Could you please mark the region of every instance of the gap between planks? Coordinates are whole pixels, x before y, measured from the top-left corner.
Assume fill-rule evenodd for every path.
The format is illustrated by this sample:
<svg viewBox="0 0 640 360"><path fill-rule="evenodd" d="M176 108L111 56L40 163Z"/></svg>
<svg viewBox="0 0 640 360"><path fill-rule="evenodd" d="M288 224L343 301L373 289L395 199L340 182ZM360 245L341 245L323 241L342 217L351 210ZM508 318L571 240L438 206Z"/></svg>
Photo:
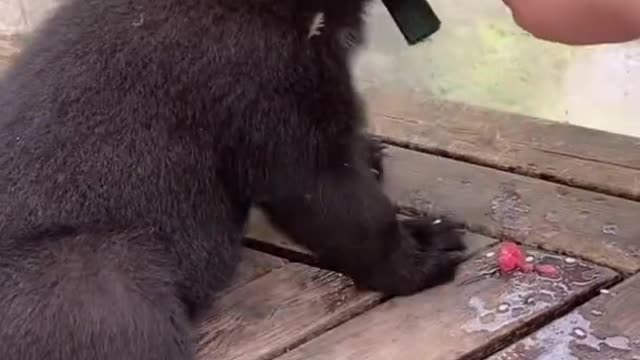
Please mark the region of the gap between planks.
<svg viewBox="0 0 640 360"><path fill-rule="evenodd" d="M464 224L472 231L467 235L472 237L476 233L496 238L510 238L519 242L544 249L581 258L616 269L628 275L640 270L640 207L640 203L628 200L523 176L396 147L389 146L385 160L386 178L384 189L390 197L403 211L416 216L427 213L434 215L446 215ZM291 249L290 243L285 246L281 243L274 245ZM298 246L293 251L305 253Z"/></svg>
<svg viewBox="0 0 640 360"><path fill-rule="evenodd" d="M499 169L634 200L640 200L640 160L637 155L640 151L640 139L521 115L496 111L476 106L435 99L423 93L395 87L370 88L365 91L370 122L370 132L394 144L480 165Z"/></svg>
<svg viewBox="0 0 640 360"><path fill-rule="evenodd" d="M252 249L287 259L291 261L299 262L314 266L320 266L317 261L309 250L293 241L268 220L264 213L259 208L253 208L250 213L245 236L247 246ZM466 253L470 256L483 250L498 240L483 235L471 232L464 232L464 241L467 246ZM398 219L405 219L411 217L402 214L398 214Z"/></svg>
<svg viewBox="0 0 640 360"><path fill-rule="evenodd" d="M523 176L391 146L387 150L385 165L387 177L384 190L400 207L413 215L428 213L449 216L466 224L471 231L498 238L510 238L522 243L561 253L568 254L611 267L628 274L636 273L640 268L640 203L628 200Z"/></svg>

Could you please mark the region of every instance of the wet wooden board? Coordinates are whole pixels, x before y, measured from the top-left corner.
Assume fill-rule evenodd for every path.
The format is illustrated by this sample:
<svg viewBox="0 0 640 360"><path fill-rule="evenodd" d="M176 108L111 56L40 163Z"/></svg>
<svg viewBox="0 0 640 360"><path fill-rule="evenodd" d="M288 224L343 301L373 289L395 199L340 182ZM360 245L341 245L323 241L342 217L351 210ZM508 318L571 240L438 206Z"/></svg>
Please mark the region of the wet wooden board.
<svg viewBox="0 0 640 360"><path fill-rule="evenodd" d="M532 274L523 274L498 278L490 278L466 284L464 282L495 263L495 258L481 254L475 259L465 263L456 282L409 297L395 298L283 355L278 360L384 360L394 359L411 360L451 360L465 358L481 358L524 328L530 327L562 310L572 306L578 300L612 281L617 275L611 270L580 261L568 265L563 258L554 255L532 251L538 262L558 265L561 270L561 279L553 280Z"/></svg>
<svg viewBox="0 0 640 360"><path fill-rule="evenodd" d="M615 360L640 360L640 298L640 276L636 276L611 289L610 293L601 295L570 313L489 359L493 360Z"/></svg>
<svg viewBox="0 0 640 360"><path fill-rule="evenodd" d="M255 360L270 359L330 328L374 306L381 298L379 294L367 292L357 292L348 278L332 272L293 263L271 272L231 292L216 302L214 309L200 327L200 344L198 358L202 360Z"/></svg>
<svg viewBox="0 0 640 360"><path fill-rule="evenodd" d="M371 132L402 144L406 144L432 152L445 154L489 166L558 181L567 184L601 191L634 199L640 199L640 143L640 139L549 121L430 98L424 94L412 92L406 89L391 88L387 89L370 89L366 94L369 107Z"/></svg>
<svg viewBox="0 0 640 360"><path fill-rule="evenodd" d="M419 214L424 213L448 214L470 226L471 230L499 238L504 235L547 249L571 254L630 273L640 270L640 203L483 167L391 146L385 163L387 175L386 191L404 210Z"/></svg>

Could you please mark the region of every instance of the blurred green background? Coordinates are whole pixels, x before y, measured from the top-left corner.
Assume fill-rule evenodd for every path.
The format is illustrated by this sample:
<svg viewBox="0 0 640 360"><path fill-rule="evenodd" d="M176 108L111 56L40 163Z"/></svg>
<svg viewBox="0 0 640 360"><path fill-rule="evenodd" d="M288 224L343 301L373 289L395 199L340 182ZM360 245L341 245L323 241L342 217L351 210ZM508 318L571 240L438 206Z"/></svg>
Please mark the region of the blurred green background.
<svg viewBox="0 0 640 360"><path fill-rule="evenodd" d="M369 10L368 45L356 60L357 83L363 89L374 86L400 86L430 96L599 129L640 137L640 42L621 45L609 45L577 48L536 40L515 25L508 10L500 0L431 0L431 4L443 22L441 30L424 43L410 47L406 44L386 10L378 0Z"/></svg>

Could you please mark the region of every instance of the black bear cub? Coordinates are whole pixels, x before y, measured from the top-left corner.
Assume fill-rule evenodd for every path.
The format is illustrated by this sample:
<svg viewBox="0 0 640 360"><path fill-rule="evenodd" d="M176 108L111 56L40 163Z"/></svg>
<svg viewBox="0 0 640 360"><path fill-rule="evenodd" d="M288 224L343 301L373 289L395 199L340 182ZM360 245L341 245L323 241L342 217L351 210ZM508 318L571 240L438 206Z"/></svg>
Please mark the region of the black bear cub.
<svg viewBox="0 0 640 360"><path fill-rule="evenodd" d="M286 233L315 252L322 263L353 278L359 287L397 295L409 294L453 279L464 246L457 231L447 222L425 219L397 222L392 202L382 193L376 173L380 173L380 146L363 135L363 112L350 75L349 56L361 41L365 0L68 0L44 23L0 82L0 357L4 360L173 360L194 359L193 318L211 305L213 295L225 286L238 262L244 226L251 206L259 206Z"/></svg>

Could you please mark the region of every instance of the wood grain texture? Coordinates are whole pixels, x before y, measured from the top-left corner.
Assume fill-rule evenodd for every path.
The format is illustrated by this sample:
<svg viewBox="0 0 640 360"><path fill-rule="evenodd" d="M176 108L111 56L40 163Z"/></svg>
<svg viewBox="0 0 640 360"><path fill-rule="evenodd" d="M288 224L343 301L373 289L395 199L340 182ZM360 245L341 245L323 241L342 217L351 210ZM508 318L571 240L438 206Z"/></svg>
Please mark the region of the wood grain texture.
<svg viewBox="0 0 640 360"><path fill-rule="evenodd" d="M386 191L405 210L416 214L425 213L447 214L469 225L472 231L499 238L505 236L550 250L571 254L630 273L640 270L640 203L488 168L390 146L385 164L388 173Z"/></svg>
<svg viewBox="0 0 640 360"><path fill-rule="evenodd" d="M277 360L388 360L392 359L413 360L451 360L465 358L481 358L524 328L533 326L542 319L570 306L583 297L615 279L617 274L611 270L581 261L569 265L561 257L535 251L530 251L540 263L553 264L560 268L562 278L553 280L532 274L522 274L497 278L489 278L471 283L464 282L495 263L495 258L483 254L464 265L456 283L446 285L409 297L395 298L283 355Z"/></svg>
<svg viewBox="0 0 640 360"><path fill-rule="evenodd" d="M374 306L381 298L378 293L357 292L349 279L338 274L299 264L289 264L282 268L271 272L229 293L217 302L213 311L200 326L200 343L199 360L257 360L270 359L316 335Z"/></svg>
<svg viewBox="0 0 640 360"><path fill-rule="evenodd" d="M640 139L514 114L495 111L478 107L434 99L407 89L370 89L365 93L368 103L371 132L392 141L439 154L444 153L454 157L501 169L553 180L567 184L600 191L633 199L640 199Z"/></svg>
<svg viewBox="0 0 640 360"><path fill-rule="evenodd" d="M496 355L489 360L606 360L640 360L640 291L640 274L613 288L610 293L602 294L584 305Z"/></svg>
<svg viewBox="0 0 640 360"><path fill-rule="evenodd" d="M268 273L273 270L284 266L287 262L287 260L249 249L242 249L242 259L236 270L230 285L225 289L224 293L227 293L253 280Z"/></svg>

